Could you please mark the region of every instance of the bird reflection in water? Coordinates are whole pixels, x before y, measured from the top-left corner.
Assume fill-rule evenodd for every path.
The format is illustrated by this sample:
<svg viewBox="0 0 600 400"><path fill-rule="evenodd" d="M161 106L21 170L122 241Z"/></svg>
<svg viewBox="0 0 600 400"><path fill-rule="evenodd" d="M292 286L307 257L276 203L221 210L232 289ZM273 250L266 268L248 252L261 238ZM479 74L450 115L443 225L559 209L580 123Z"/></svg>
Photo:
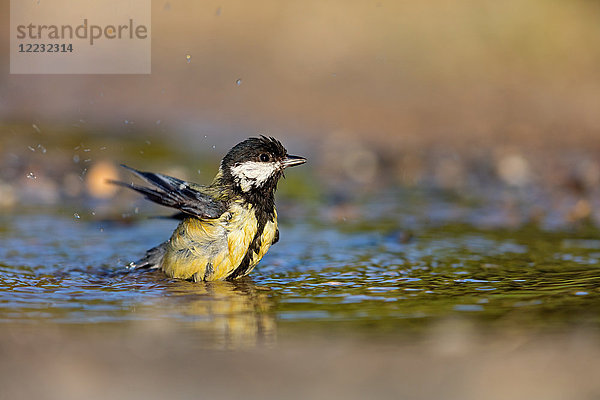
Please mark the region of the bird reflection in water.
<svg viewBox="0 0 600 400"><path fill-rule="evenodd" d="M256 285L250 277L235 281L194 282L182 281L171 281L167 289L169 297L173 302L168 306L176 308L171 315L176 315L188 326L201 335L202 347L223 348L243 348L274 345L276 341L276 326L274 314L270 312L272 301L269 288Z"/></svg>

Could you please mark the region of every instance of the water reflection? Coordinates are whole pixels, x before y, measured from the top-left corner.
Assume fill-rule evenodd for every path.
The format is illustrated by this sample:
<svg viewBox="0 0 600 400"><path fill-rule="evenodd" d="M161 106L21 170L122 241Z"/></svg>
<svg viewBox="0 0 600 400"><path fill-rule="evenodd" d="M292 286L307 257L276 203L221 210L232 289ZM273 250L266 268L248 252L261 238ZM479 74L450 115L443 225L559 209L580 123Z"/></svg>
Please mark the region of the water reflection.
<svg viewBox="0 0 600 400"><path fill-rule="evenodd" d="M275 344L277 331L272 305L271 292L269 288L256 285L250 278L235 282L205 282L195 283L184 281L173 281L166 288L166 293L169 298L167 302L167 311L186 326L198 332L208 347L231 348L251 347L259 345L269 346Z"/></svg>

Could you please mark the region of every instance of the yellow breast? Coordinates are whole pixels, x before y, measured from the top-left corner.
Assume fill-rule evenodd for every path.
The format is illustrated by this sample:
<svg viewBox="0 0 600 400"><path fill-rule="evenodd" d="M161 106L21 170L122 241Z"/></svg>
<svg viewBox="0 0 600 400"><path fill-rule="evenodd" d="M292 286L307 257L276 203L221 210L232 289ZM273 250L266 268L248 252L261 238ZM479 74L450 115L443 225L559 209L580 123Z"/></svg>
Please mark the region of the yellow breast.
<svg viewBox="0 0 600 400"><path fill-rule="evenodd" d="M252 260L249 268L244 275L249 274L259 262L267 252L271 246L275 238L277 230L277 214L275 210L274 218L272 221L268 221L265 226L263 232L261 236L261 244L259 248L259 253L253 252L252 256Z"/></svg>
<svg viewBox="0 0 600 400"><path fill-rule="evenodd" d="M161 264L161 268L168 276L181 279L206 280L222 280L228 277L242 262L258 230L258 222L253 209L249 204L239 202L232 205L229 210L216 220L201 220L194 218L187 218L181 222L168 243L167 250ZM257 264L267 251L275 236L277 226L276 215L274 221L267 222L261 236L261 245L258 253L251 254L251 265L246 274Z"/></svg>

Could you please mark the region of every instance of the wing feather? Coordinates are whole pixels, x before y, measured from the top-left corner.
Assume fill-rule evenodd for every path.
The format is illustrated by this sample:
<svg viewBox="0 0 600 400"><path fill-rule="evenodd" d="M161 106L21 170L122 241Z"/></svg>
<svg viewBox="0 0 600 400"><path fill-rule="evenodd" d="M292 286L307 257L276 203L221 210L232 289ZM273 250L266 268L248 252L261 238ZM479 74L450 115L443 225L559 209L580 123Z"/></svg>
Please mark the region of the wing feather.
<svg viewBox="0 0 600 400"><path fill-rule="evenodd" d="M193 184L179 179L158 173L139 171L123 164L122 166L157 188L153 188L119 181L109 180L110 183L130 188L144 195L146 199L150 200L161 205L177 209L189 215L204 219L209 219L218 218L226 209L225 204L221 201L215 199L211 196L198 190L198 185Z"/></svg>

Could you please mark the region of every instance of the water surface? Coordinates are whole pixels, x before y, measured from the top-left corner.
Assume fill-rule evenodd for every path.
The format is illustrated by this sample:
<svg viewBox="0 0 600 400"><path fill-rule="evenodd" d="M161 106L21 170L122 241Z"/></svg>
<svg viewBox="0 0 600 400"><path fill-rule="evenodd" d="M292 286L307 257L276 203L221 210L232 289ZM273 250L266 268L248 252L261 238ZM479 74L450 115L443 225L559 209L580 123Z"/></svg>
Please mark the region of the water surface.
<svg viewBox="0 0 600 400"><path fill-rule="evenodd" d="M442 321L456 318L467 321L484 332L500 329L553 333L581 326L596 332L600 326L600 241L593 230L544 230L534 227L484 229L444 218L432 219L430 212L415 213L410 206L396 204L397 195L389 195L357 206L359 217L338 221L288 209L281 228L281 241L273 247L249 278L234 282L194 283L168 279L159 272L129 271L123 266L142 255L144 251L168 237L177 223L169 220L140 219L124 223L118 219L110 221L85 213L74 215L61 210L0 216L0 323L123 326L140 323L159 324L196 332L205 343L223 345L272 344L286 337L343 335L380 336L416 334ZM440 215L447 215L450 206L439 203L435 205Z"/></svg>

